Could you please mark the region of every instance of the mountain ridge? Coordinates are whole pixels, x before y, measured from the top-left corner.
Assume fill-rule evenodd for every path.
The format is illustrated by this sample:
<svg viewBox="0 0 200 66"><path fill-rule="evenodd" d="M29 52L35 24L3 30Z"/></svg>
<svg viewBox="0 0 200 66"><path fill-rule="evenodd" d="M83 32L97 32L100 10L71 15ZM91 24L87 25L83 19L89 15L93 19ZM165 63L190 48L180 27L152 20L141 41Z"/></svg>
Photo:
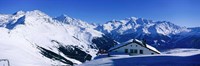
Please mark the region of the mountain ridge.
<svg viewBox="0 0 200 66"><path fill-rule="evenodd" d="M142 40L144 39L148 41L146 42L152 45L160 50L164 50L172 48L192 48L197 47L195 48L200 48L198 43L199 41L200 40L195 40L200 38L199 33L199 27L193 28L182 27L174 24L170 22L164 21L154 21L141 18L140 18L130 17L132 18L128 18L121 20L117 20L109 21L104 24L100 25L95 29L102 32L106 35L112 37L112 39L113 39L119 42L124 42L130 39L138 39ZM197 37L195 39L191 38L185 38L188 37L193 37L193 36ZM191 46L193 45L198 45L196 46ZM185 41L188 40L188 42ZM181 42L184 41L186 42ZM181 45L182 44L184 45Z"/></svg>
<svg viewBox="0 0 200 66"><path fill-rule="evenodd" d="M80 64L93 59L100 50L107 50L115 45L128 40L131 39L147 40L147 43L161 50L166 50L176 48L200 48L200 36L197 34L200 34L200 27L189 28L176 25L170 22L164 21L154 21L141 18L132 17L121 20L113 20L109 21L104 24L100 25L94 24L90 24L86 22L76 18L72 18L66 15L62 15L57 17L51 17L39 10L32 11L19 11L13 14L0 14L0 30L1 34L0 35L3 38L0 38L0 51L2 51L0 58L6 58L13 62L12 65L19 66L27 65L28 66L32 66L39 65L37 66L52 65L56 65L60 64L67 65L64 63L76 64ZM76 52L81 53L76 57L72 56L77 54ZM41 62L35 62L39 60ZM20 59L25 59L21 61ZM87 58L85 59L81 57ZM26 62L25 60L29 60Z"/></svg>
<svg viewBox="0 0 200 66"><path fill-rule="evenodd" d="M62 64L67 65L65 63L76 64L80 64L86 61L90 60L95 57L98 50L95 45L91 43L93 38L96 37L101 37L102 33L92 29L93 28L86 28L83 26L67 24L60 22L59 21L54 19L46 14L40 11L36 10L32 11L23 12L21 11L14 14L6 15L0 15L0 16L5 18L0 18L1 23L0 32L1 32L0 37L1 35L0 42L1 47L0 49L1 53L0 54L0 58L4 58L9 59L13 66L25 66L23 65L29 66L33 66L38 65L36 66L41 66L48 65L46 66ZM73 57L71 55L75 54L73 53L75 52L79 53L81 54L76 56L79 57L84 57L88 59L86 59ZM66 52L58 52L63 50L68 50L67 54L72 54L67 56ZM69 47L70 48L65 48L65 47ZM66 61L61 61L64 60Z"/></svg>

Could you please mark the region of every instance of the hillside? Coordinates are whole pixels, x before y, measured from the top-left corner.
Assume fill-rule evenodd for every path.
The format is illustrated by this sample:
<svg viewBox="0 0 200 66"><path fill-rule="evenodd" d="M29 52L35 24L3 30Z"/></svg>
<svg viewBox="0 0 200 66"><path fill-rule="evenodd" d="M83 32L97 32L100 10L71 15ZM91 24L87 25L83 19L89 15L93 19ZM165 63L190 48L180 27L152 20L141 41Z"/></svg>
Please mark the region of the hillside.
<svg viewBox="0 0 200 66"><path fill-rule="evenodd" d="M94 59L100 50L106 51L115 45L134 38L135 39L143 40L143 39L147 40L147 43L157 48L158 50L163 51L176 48L200 48L200 28L198 27L193 28L193 27L187 28L189 27L182 27L166 21L154 21L141 18L132 17L121 20L115 20L109 21L104 24L98 25L88 23L79 19L73 18L66 15L62 15L57 17L51 17L44 13L38 10L32 11L19 11L15 13L11 14L0 14L0 52L0 59L9 59L11 66L39 66L70 65L74 65L81 64Z"/></svg>
<svg viewBox="0 0 200 66"><path fill-rule="evenodd" d="M9 59L9 62L10 60L12 66L48 66L62 64L60 65L73 64L79 64L86 61L86 60L90 60L95 57L98 50L96 47L96 45L91 43L92 39L95 37L101 37L102 33L97 31L92 28L88 28L84 26L78 26L71 24L67 24L66 22L55 19L38 10L33 10L35 11L26 11L28 12L20 11L13 14L4 14L0 15L0 27L0 33L1 31L0 38L0 51L1 51L0 55L0 59ZM78 23L78 22L82 23L83 21L75 19L72 19L74 20L70 22ZM74 58L73 55L79 53L80 53L80 55L76 55ZM63 18L69 20L68 17L61 17ZM63 50L68 50L68 52L67 52ZM84 22L84 24L88 24L86 23ZM89 23L88 26L90 26ZM87 58L85 59L82 58Z"/></svg>
<svg viewBox="0 0 200 66"><path fill-rule="evenodd" d="M167 66L181 66L179 65L184 66L198 66L200 65L199 61L200 55L199 49L176 49L172 50L164 52L160 55L145 55L135 56L121 55L117 55L110 57L104 57L96 59L90 62L87 62L83 64L77 66L128 66L126 65L131 66L164 66L162 65Z"/></svg>

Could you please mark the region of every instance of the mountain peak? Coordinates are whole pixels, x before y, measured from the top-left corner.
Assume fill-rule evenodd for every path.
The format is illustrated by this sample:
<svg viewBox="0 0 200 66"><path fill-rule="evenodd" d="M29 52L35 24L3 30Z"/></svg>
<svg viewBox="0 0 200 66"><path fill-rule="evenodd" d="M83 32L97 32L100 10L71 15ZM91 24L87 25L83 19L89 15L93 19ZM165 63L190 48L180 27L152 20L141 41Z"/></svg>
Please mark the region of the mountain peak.
<svg viewBox="0 0 200 66"><path fill-rule="evenodd" d="M59 21L63 21L61 22L65 21L69 21L68 22L73 20L74 19L65 14L63 14L59 16L54 18L55 19Z"/></svg>
<svg viewBox="0 0 200 66"><path fill-rule="evenodd" d="M50 17L48 15L39 10L34 10L32 11L28 11L26 12L26 16L29 16L40 17L38 16L43 17Z"/></svg>
<svg viewBox="0 0 200 66"><path fill-rule="evenodd" d="M69 24L75 20L75 19L72 18L65 14L63 14L59 16L52 19L54 19L64 23L68 23Z"/></svg>
<svg viewBox="0 0 200 66"><path fill-rule="evenodd" d="M44 14L42 11L38 10L32 10L34 11L30 11L28 12L37 13Z"/></svg>
<svg viewBox="0 0 200 66"><path fill-rule="evenodd" d="M21 10L22 11L18 11L13 14L14 15L24 14L25 12Z"/></svg>
<svg viewBox="0 0 200 66"><path fill-rule="evenodd" d="M136 20L139 18L135 17L130 17L127 19Z"/></svg>
<svg viewBox="0 0 200 66"><path fill-rule="evenodd" d="M63 14L58 17L70 17L68 15L64 14Z"/></svg>
<svg viewBox="0 0 200 66"><path fill-rule="evenodd" d="M28 17L41 18L51 18L49 16L41 11L37 10L32 10L34 11L19 11L13 14L12 15L12 16L15 21L23 16L27 16L25 17L29 16Z"/></svg>

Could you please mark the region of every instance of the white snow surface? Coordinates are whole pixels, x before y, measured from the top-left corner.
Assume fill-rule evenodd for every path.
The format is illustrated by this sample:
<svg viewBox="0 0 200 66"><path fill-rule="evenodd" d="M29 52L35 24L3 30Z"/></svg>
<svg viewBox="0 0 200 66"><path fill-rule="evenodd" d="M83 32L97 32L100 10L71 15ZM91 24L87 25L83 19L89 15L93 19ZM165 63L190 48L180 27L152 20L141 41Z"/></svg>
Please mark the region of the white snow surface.
<svg viewBox="0 0 200 66"><path fill-rule="evenodd" d="M109 21L106 23L100 26L103 26L100 29L101 31L105 33L109 33L123 35L133 33L135 32L147 34L155 34L155 32L158 34L167 35L176 34L184 32L190 32L191 30L185 27L181 27L176 25L169 22L163 21L154 21L141 18L131 17L129 18L128 18L121 20L115 20Z"/></svg>
<svg viewBox="0 0 200 66"><path fill-rule="evenodd" d="M124 55L115 55L111 57L107 57L106 55L101 55L101 57L94 60L89 62L83 63L85 64L83 64L77 66L128 66L126 65L131 66L162 66L164 65L169 66L173 65L171 66L178 66L182 65L191 66L196 65L196 66L200 65L199 61L200 53L200 49L174 49L172 50L166 51L159 55L138 55L134 56Z"/></svg>
<svg viewBox="0 0 200 66"><path fill-rule="evenodd" d="M63 44L64 45L75 45L81 47L83 51L89 51L88 54L90 54L94 57L96 55L97 51L96 49L92 49L89 45L91 45L91 41L93 37L101 37L102 33L93 29L94 28L86 28L86 26L90 26L89 24L85 23L81 21L82 25L84 25L85 26L77 26L69 24L67 24L53 18L38 10L33 10L35 11L31 11L23 12L25 11L20 11L14 14L1 14L0 17L0 44L0 59L8 59L10 62L11 66L47 66L58 65L58 61L55 61L47 58L43 56L38 52L40 52L36 47L36 45L40 46L53 51L53 52L57 53L56 47L59 45L51 41L51 40L55 40ZM69 59L75 63L79 64L81 63L73 59ZM81 20L76 20L74 21L70 21L75 23L80 21ZM83 24L87 24L88 25L85 25Z"/></svg>

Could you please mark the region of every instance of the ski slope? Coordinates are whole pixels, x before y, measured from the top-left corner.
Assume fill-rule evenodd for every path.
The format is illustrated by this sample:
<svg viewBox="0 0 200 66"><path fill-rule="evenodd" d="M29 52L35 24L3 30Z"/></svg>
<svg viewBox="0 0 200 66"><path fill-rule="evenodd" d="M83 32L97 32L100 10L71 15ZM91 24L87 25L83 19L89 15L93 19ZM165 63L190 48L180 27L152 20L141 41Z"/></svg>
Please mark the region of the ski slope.
<svg viewBox="0 0 200 66"><path fill-rule="evenodd" d="M140 55L136 56L120 55L115 55L111 57L101 56L95 60L79 65L77 66L181 66L179 65L184 66L198 66L200 65L199 61L200 63L200 49L173 49L175 50L171 50L161 53L163 54L157 55Z"/></svg>

